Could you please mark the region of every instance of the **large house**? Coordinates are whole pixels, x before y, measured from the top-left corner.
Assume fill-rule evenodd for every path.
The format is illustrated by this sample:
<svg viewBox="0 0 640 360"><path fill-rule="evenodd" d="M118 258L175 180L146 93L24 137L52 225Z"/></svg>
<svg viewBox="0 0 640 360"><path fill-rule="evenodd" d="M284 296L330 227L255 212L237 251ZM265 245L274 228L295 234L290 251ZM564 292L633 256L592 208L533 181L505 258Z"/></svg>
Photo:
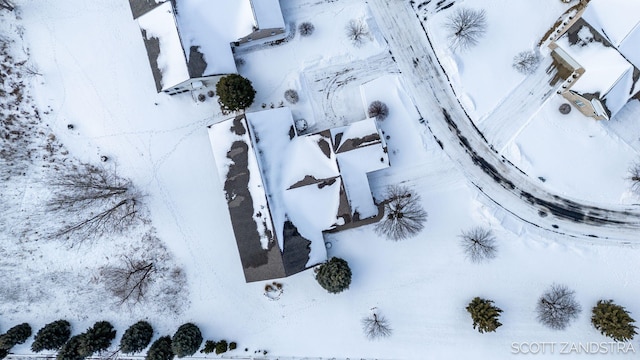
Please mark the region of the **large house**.
<svg viewBox="0 0 640 360"><path fill-rule="evenodd" d="M209 126L208 130L219 176L224 189L233 230L247 282L264 280L289 276L325 261L327 257L323 232L363 224L382 215L380 207L374 203L367 177L368 173L388 167L389 161L385 144L374 119L368 119L345 126L307 135L298 135L290 110L285 107L244 114Z"/></svg>
<svg viewBox="0 0 640 360"><path fill-rule="evenodd" d="M285 26L280 6L279 0L217 0L213 1L191 0L129 0L134 19L137 19L147 52L157 91L173 95L207 87L213 87L222 76L238 72L236 66L231 46L269 37L284 36Z"/></svg>
<svg viewBox="0 0 640 360"><path fill-rule="evenodd" d="M632 0L581 0L574 14L568 16L555 32L549 45L554 63L563 82L558 92L583 114L598 120L610 119L632 98L639 96L638 80L640 73L640 1Z"/></svg>

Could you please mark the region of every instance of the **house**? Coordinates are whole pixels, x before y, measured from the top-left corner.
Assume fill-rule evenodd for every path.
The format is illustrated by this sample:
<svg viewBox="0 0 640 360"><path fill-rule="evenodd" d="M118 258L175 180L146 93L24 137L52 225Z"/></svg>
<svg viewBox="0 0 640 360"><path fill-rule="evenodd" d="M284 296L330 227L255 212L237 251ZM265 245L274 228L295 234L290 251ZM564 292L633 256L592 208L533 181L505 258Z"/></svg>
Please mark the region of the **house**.
<svg viewBox="0 0 640 360"><path fill-rule="evenodd" d="M219 0L213 1L191 0L129 0L133 16L138 22L148 56L157 91L173 95L207 87L213 87L222 76L238 72L232 50L232 46L270 37L284 36L285 26L278 0Z"/></svg>
<svg viewBox="0 0 640 360"><path fill-rule="evenodd" d="M578 7L577 12L561 24L549 46L554 63L563 82L558 92L583 114L598 120L611 119L631 98L638 97L639 92L638 83L640 63L640 1L626 0L582 0Z"/></svg>
<svg viewBox="0 0 640 360"><path fill-rule="evenodd" d="M367 177L368 173L389 167L386 146L374 119L367 119L342 127L305 135L298 134L289 108L284 107L259 112L243 114L210 126L208 130L219 176L224 189L233 230L247 282L257 281L289 276L325 261L327 257L323 232L351 227L370 222L382 216L381 208L374 202Z"/></svg>

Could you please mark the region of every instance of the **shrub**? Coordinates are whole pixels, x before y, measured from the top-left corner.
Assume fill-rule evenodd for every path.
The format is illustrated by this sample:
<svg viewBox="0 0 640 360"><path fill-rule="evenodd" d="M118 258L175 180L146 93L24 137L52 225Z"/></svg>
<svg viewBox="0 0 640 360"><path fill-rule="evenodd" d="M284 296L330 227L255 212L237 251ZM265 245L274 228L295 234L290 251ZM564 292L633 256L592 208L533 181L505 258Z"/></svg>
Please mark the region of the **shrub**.
<svg viewBox="0 0 640 360"><path fill-rule="evenodd" d="M172 349L172 339L168 336L163 336L154 341L149 349L145 358L145 360L169 360L173 359L175 355Z"/></svg>
<svg viewBox="0 0 640 360"><path fill-rule="evenodd" d="M230 342L229 345L229 350L235 350L237 347L237 343L235 342Z"/></svg>
<svg viewBox="0 0 640 360"><path fill-rule="evenodd" d="M553 284L549 290L542 295L538 301L536 309L538 320L543 324L553 329L560 330L564 329L569 325L570 321L576 319L581 312L581 308L575 297L575 292L564 285L559 285Z"/></svg>
<svg viewBox="0 0 640 360"><path fill-rule="evenodd" d="M376 100L369 105L368 110L368 115L370 118L373 117L380 121L386 119L389 113L389 110L386 104L380 101Z"/></svg>
<svg viewBox="0 0 640 360"><path fill-rule="evenodd" d="M615 341L622 342L632 340L637 333L636 331L637 327L632 324L636 322L623 307L614 303L613 300L599 300L596 305L592 310L592 317L591 319L592 325L604 335L611 338Z"/></svg>
<svg viewBox="0 0 640 360"><path fill-rule="evenodd" d="M43 350L57 350L69 340L71 333L71 326L69 322L65 320L60 320L47 324L36 333L34 340L31 346L32 351L37 353Z"/></svg>
<svg viewBox="0 0 640 360"><path fill-rule="evenodd" d="M309 36L314 33L315 28L313 24L309 22L304 22L299 25L298 29L302 37L303 36Z"/></svg>
<svg viewBox="0 0 640 360"><path fill-rule="evenodd" d="M200 352L205 354L209 354L215 351L216 347L216 342L215 342L211 340L206 340L203 348Z"/></svg>
<svg viewBox="0 0 640 360"><path fill-rule="evenodd" d="M202 343L203 339L199 328L192 323L187 323L180 326L172 338L172 349L175 355L180 358L192 355L197 351Z"/></svg>
<svg viewBox="0 0 640 360"><path fill-rule="evenodd" d="M480 227L475 227L467 231L462 233L461 237L462 239L461 244L466 255L473 263L478 263L495 258L497 254L497 247L495 238L491 230Z"/></svg>
<svg viewBox="0 0 640 360"><path fill-rule="evenodd" d="M226 352L228 348L228 345L226 340L222 340L218 342L217 341L215 348L215 352L216 354L220 354Z"/></svg>
<svg viewBox="0 0 640 360"><path fill-rule="evenodd" d="M219 97L218 101L223 112L230 112L243 110L250 106L253 102L255 97L255 91L250 80L236 74L230 74L220 79L216 85L216 92Z"/></svg>
<svg viewBox="0 0 640 360"><path fill-rule="evenodd" d="M56 357L57 360L83 360L86 356L80 354L79 348L81 344L84 334L80 334L72 337L60 348Z"/></svg>
<svg viewBox="0 0 640 360"><path fill-rule="evenodd" d="M502 325L498 320L499 317L502 312L501 309L493 305L493 301L485 299L476 296L469 304L466 309L471 315L473 322L473 328L478 330L480 333L491 332L495 332L498 327Z"/></svg>
<svg viewBox="0 0 640 360"><path fill-rule="evenodd" d="M141 351L150 344L153 334L153 327L146 321L138 321L138 322L130 326L123 335L120 342L120 351L126 354L136 353Z"/></svg>
<svg viewBox="0 0 640 360"><path fill-rule="evenodd" d="M337 257L333 257L327 262L321 265L320 266L316 274L316 279L321 286L330 293L339 293L349 288L351 281L352 274L347 261Z"/></svg>
<svg viewBox="0 0 640 360"><path fill-rule="evenodd" d="M284 96L285 100L290 103L292 104L296 104L299 100L299 97L297 91L292 89L289 89L285 91Z"/></svg>
<svg viewBox="0 0 640 360"><path fill-rule="evenodd" d="M24 343L27 339L31 336L32 332L31 326L27 323L22 323L11 328L4 334L0 335L0 348L7 350L11 349L15 345Z"/></svg>
<svg viewBox="0 0 640 360"><path fill-rule="evenodd" d="M97 352L103 351L109 348L116 334L116 332L111 324L105 320L97 322L83 334L78 347L78 353L84 357L90 356Z"/></svg>
<svg viewBox="0 0 640 360"><path fill-rule="evenodd" d="M540 55L534 51L524 51L519 53L514 57L512 67L517 71L521 73L526 75L531 74L537 69L540 63L541 59Z"/></svg>

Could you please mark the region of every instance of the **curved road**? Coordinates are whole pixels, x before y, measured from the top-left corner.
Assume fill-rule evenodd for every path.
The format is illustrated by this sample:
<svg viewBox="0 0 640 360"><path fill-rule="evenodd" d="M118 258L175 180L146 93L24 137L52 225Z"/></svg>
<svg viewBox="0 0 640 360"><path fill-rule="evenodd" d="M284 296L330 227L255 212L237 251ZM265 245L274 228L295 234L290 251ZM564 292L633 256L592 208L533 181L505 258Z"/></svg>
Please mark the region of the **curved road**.
<svg viewBox="0 0 640 360"><path fill-rule="evenodd" d="M475 126L459 102L442 67L438 61L427 33L407 1L401 0L369 0L371 10L395 58L409 92L430 131L447 154L462 170L470 181L493 202L523 221L545 230L582 239L597 239L620 243L640 243L640 238L636 235L640 227L640 208L628 206L603 206L560 196L540 187L529 177L496 151Z"/></svg>

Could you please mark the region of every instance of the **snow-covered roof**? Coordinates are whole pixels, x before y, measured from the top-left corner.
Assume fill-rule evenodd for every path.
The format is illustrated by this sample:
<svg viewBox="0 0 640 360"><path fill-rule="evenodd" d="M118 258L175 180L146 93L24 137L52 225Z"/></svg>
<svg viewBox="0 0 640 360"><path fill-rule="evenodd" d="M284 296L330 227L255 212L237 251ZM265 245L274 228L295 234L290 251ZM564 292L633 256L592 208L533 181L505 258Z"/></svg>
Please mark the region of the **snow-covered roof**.
<svg viewBox="0 0 640 360"><path fill-rule="evenodd" d="M166 1L160 5L156 6L148 1L161 2L165 0L130 0L133 15L145 11L147 12L138 18L141 29L161 40L159 48L154 50L147 45L152 69L156 57L162 61L154 71L158 91L165 90L192 78L238 73L230 44L251 34L258 28L284 28L284 21L278 0L219 0L215 1L203 0L179 0L174 10L171 1Z"/></svg>
<svg viewBox="0 0 640 360"><path fill-rule="evenodd" d="M255 18L259 28L263 29L284 28L285 24L280 7L279 0L252 0L251 2L253 6Z"/></svg>
<svg viewBox="0 0 640 360"><path fill-rule="evenodd" d="M237 153L238 141L250 153L245 170L250 174L250 182L233 184L252 187L249 191L253 200L254 211L232 215L232 224L235 216L252 216L255 220L252 226L266 234L273 236L282 252L284 272L289 275L326 260L327 256L322 233L351 221L356 211L360 219L376 216L379 211L373 200L366 174L389 166L385 145L379 134L374 119L367 119L345 127L302 136L297 135L290 109L285 107L252 113L210 126L209 133L220 177L225 186L227 197L236 192L229 182L237 177L237 173L231 173L229 169L235 169L230 156ZM235 237L242 236L243 229L239 229ZM258 221L268 224L262 228ZM229 209L233 211L230 200Z"/></svg>
<svg viewBox="0 0 640 360"><path fill-rule="evenodd" d="M582 16L582 18L586 21L597 31L608 39L615 47L619 47L629 35L637 31L640 20L640 1L632 0L591 0Z"/></svg>
<svg viewBox="0 0 640 360"><path fill-rule="evenodd" d="M166 2L138 18L138 22L141 30L142 30L145 43L151 64L158 91L164 90L189 79L189 73L185 56L174 18L174 10L170 2Z"/></svg>

